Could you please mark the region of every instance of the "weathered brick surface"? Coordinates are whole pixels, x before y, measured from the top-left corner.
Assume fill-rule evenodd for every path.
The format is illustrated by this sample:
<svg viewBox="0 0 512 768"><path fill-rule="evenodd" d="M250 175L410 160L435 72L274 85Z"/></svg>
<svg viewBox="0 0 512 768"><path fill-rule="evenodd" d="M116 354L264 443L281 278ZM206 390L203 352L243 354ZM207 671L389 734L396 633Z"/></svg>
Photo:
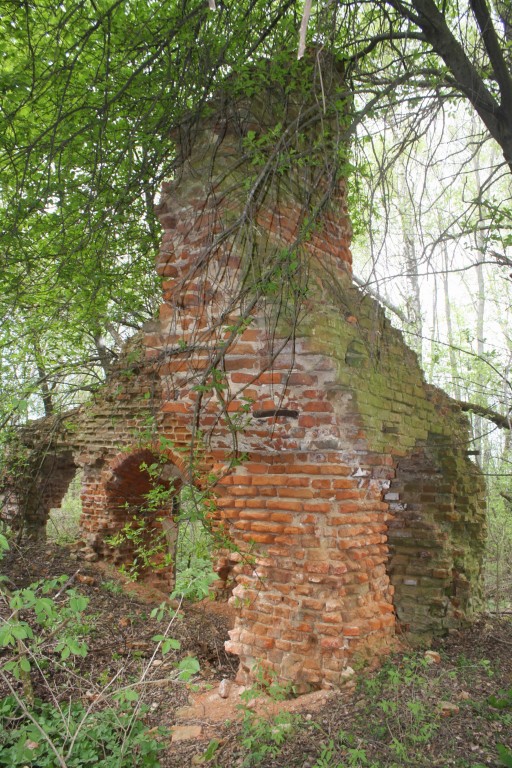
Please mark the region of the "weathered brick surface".
<svg viewBox="0 0 512 768"><path fill-rule="evenodd" d="M177 181L163 190L160 212L165 237L156 269L168 276L161 313L160 339L152 338L147 352L160 368L164 398L180 403L179 411L164 407L163 432L172 436L178 428L190 439L190 418L197 403L197 390L205 389L197 422L214 466L227 465L230 451L244 452L248 459L221 479L216 489L218 514L242 556L231 559L237 584L231 597L240 614L227 647L240 656L242 678L256 661L299 686L337 683L347 658L388 645L398 619L402 627L418 633L448 629L470 615L478 603L483 531L482 483L477 470L467 457L467 424L446 396L425 384L416 359L375 303L350 284L350 231L342 183L336 189L335 204L319 213L314 236L295 249L308 274L295 274L295 281L306 280L307 291L297 315L280 306L283 316L276 320L276 295L261 295L253 307L249 301L257 292L257 283L240 299L257 266L298 243L305 199L299 186L282 193L278 181L269 185L250 222L253 233L249 250L242 226L231 232L239 191L232 178L251 171L239 161L244 149L241 113L253 110L252 125L262 105L254 102L199 131ZM214 368L221 371L222 390L207 389ZM321 168L322 158L312 157L313 166ZM314 208L315 192L308 199Z"/></svg>
<svg viewBox="0 0 512 768"><path fill-rule="evenodd" d="M336 132L338 115L324 115L321 97L304 111L297 100L273 87L258 98L225 103L178 146L184 157L173 182L164 186L158 210L164 234L156 267L163 280L159 321L144 335L145 365L118 392L120 370L80 421L74 462L85 467L83 528L100 554L105 533L116 530L126 518L124 501L136 507L149 486L139 463L151 459L151 445L139 438L151 416L153 430L166 439L167 458L177 483L192 480L212 489L215 504L210 513L217 530L223 530L234 546L219 553L218 574L226 585L234 582L231 599L239 614L227 648L240 656L240 679L250 678L256 663L299 689L339 684L343 670L354 654L374 654L389 647L397 626L416 634L446 631L471 617L479 603L483 531L483 486L478 470L467 456L467 423L449 397L425 384L416 358L376 304L350 284L350 229L343 181L337 181L325 201L328 182L333 183L331 157L320 140L310 143L305 164L301 137L294 152L283 150L279 166L254 161L248 129L261 136L278 122L287 135L313 136L313 121L329 143ZM322 90L339 86L323 81Z"/></svg>

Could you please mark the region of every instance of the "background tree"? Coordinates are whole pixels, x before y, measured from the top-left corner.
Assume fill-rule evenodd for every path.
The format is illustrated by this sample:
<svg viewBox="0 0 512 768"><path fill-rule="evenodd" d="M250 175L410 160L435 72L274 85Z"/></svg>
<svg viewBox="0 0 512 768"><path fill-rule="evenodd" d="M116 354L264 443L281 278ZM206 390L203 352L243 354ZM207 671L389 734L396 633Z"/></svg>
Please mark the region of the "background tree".
<svg viewBox="0 0 512 768"><path fill-rule="evenodd" d="M104 373L123 340L152 315L158 290L151 263L160 236L152 208L162 181L172 178L175 162L172 132L186 119L191 130L198 124L214 90L235 71L238 89L249 94L259 87L252 62L266 56L284 79L297 50L304 6L295 0L245 0L213 4L198 0L172 0L160 7L149 0L69 0L56 6L47 0L21 4L16 0L1 0L0 31L0 186L0 214L3 269L0 274L0 309L3 318L0 340L2 386L7 417L16 405L41 413L76 402ZM452 104L470 103L480 118L487 134L497 142L509 167L511 158L510 14L501 2L493 13L483 0L452 0L439 6L433 0L340 2L314 4L303 29L306 44L329 50L343 65L355 100L348 134L354 141L352 196L358 196L369 161L358 153L365 125L377 125L381 116L392 119L398 139L381 164L383 172L424 136L427 127ZM479 206L504 243L510 235L510 194L498 202L483 181ZM491 170L495 179L504 169L499 163ZM502 248L498 258L507 260Z"/></svg>

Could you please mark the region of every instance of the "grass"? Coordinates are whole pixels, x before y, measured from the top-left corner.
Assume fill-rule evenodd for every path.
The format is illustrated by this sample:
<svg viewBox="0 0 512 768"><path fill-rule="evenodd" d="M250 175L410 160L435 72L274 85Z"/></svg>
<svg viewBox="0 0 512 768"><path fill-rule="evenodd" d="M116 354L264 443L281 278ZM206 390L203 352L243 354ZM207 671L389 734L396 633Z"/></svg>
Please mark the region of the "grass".
<svg viewBox="0 0 512 768"><path fill-rule="evenodd" d="M385 662L380 669L361 672L353 695L335 694L325 709L303 717L285 732L278 731L279 722L262 723L261 718L245 718L240 730L219 741L210 765L220 768L238 764L266 768L501 768L512 767L512 664L507 645L512 629L512 622L495 620L493 625L481 624L464 634L448 638L439 662L435 663L421 652L396 654Z"/></svg>

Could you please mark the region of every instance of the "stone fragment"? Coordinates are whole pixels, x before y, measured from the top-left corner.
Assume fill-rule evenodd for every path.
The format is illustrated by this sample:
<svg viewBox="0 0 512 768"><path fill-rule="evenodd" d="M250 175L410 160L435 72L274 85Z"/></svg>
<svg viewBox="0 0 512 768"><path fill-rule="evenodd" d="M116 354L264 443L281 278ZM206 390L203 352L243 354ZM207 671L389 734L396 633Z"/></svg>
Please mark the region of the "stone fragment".
<svg viewBox="0 0 512 768"><path fill-rule="evenodd" d="M77 574L76 577L76 581L82 584L91 585L95 585L96 581L94 577L83 574Z"/></svg>
<svg viewBox="0 0 512 768"><path fill-rule="evenodd" d="M25 742L23 746L27 749L30 750L34 750L38 748L39 747L39 743L29 739Z"/></svg>
<svg viewBox="0 0 512 768"><path fill-rule="evenodd" d="M341 672L341 677L343 681L346 681L350 679L355 675L355 671L352 667L348 666Z"/></svg>
<svg viewBox="0 0 512 768"><path fill-rule="evenodd" d="M232 683L230 679L225 678L221 680L219 685L218 692L219 696L224 699L228 699Z"/></svg>
<svg viewBox="0 0 512 768"><path fill-rule="evenodd" d="M440 712L443 717L451 717L459 713L460 707L454 703L445 701L441 701L439 704Z"/></svg>
<svg viewBox="0 0 512 768"><path fill-rule="evenodd" d="M202 734L202 727L198 725L186 725L182 726L175 726L172 731L171 741L174 742L189 740L199 738Z"/></svg>
<svg viewBox="0 0 512 768"><path fill-rule="evenodd" d="M90 690L86 690L85 696L88 700L93 702L97 701L100 697L100 695L94 691Z"/></svg>
<svg viewBox="0 0 512 768"><path fill-rule="evenodd" d="M189 705L177 709L175 714L177 719L181 720L185 720L194 718L197 714L196 710L194 706L189 704Z"/></svg>

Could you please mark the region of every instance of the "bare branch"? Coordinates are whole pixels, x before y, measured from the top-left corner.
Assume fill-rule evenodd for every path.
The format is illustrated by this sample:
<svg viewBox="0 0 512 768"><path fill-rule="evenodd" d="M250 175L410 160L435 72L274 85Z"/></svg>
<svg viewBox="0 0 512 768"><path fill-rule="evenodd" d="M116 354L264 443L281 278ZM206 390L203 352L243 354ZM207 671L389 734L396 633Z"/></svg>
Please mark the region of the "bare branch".
<svg viewBox="0 0 512 768"><path fill-rule="evenodd" d="M493 409L488 407L479 405L474 403L457 400L457 403L463 412L472 412L485 418L493 423L501 429L511 429L511 419L502 415Z"/></svg>

